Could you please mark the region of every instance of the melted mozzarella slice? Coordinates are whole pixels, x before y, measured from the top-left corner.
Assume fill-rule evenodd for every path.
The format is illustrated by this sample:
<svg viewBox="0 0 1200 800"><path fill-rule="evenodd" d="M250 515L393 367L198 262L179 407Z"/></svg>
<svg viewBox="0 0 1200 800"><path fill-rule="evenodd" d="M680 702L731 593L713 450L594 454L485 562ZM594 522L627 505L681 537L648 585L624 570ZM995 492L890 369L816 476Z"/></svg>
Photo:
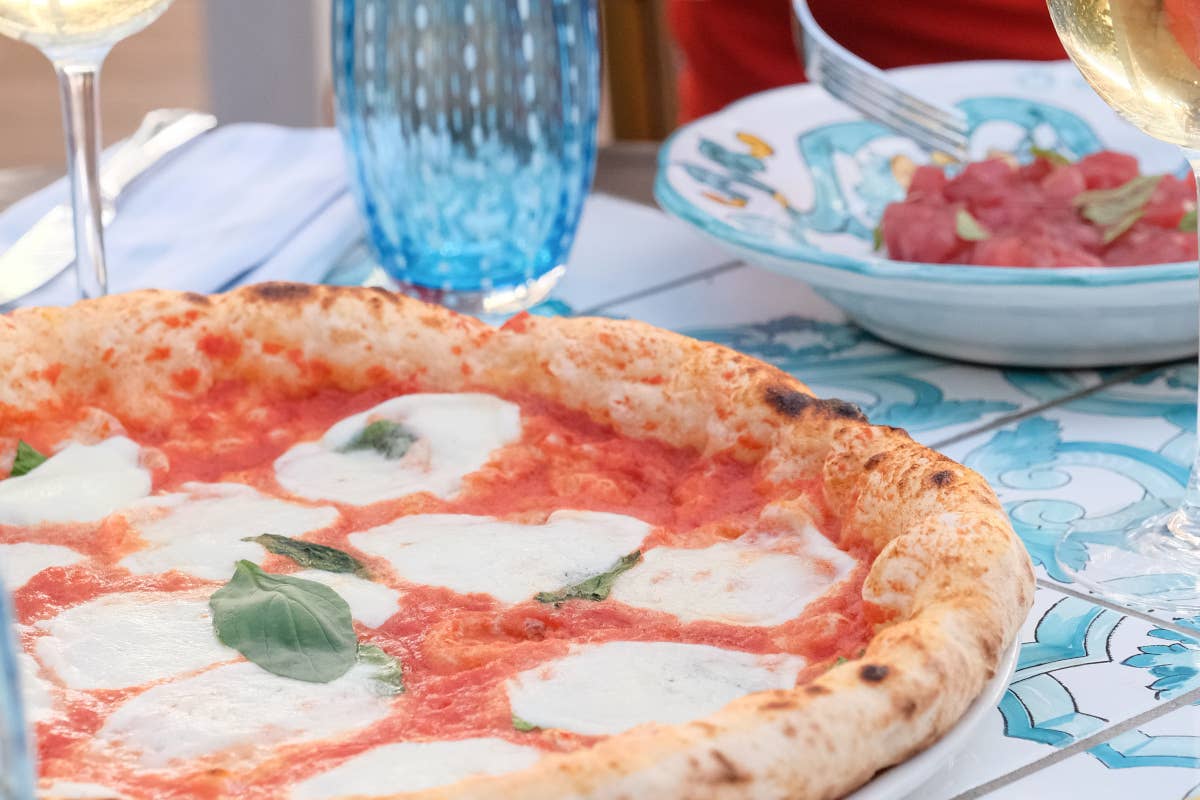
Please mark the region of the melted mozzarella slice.
<svg viewBox="0 0 1200 800"><path fill-rule="evenodd" d="M114 437L92 446L72 443L27 474L0 481L0 524L28 526L46 522L95 522L149 494L151 490L151 473L140 465L138 444L124 437Z"/></svg>
<svg viewBox="0 0 1200 800"><path fill-rule="evenodd" d="M774 626L798 617L807 606L847 576L856 563L853 558L836 548L814 528L803 533L803 550L798 553L771 552L768 541L760 537L722 542L701 549L658 547L646 551L642 563L617 578L610 597L626 604L670 613L684 621L709 620L738 625ZM798 538L789 535L789 544L795 544Z"/></svg>
<svg viewBox="0 0 1200 800"><path fill-rule="evenodd" d="M84 556L72 549L58 545L23 543L0 544L0 582L9 592L14 592L22 587L37 574L48 568L70 566L82 560Z"/></svg>
<svg viewBox="0 0 1200 800"><path fill-rule="evenodd" d="M536 748L519 746L494 736L451 741L407 742L380 746L352 758L335 768L295 785L291 794L292 800L325 800L347 796L381 797L443 786L477 775L498 775L526 768L537 762L542 755Z"/></svg>
<svg viewBox="0 0 1200 800"><path fill-rule="evenodd" d="M363 505L425 491L447 499L458 492L463 477L482 468L495 450L517 440L521 434L520 409L516 405L487 394L465 393L457 394L415 394L398 397L337 423L318 441L296 445L274 462L277 480L288 491L303 497ZM339 452L371 423L382 419L398 423L419 437L404 456L391 460L371 449Z"/></svg>
<svg viewBox="0 0 1200 800"><path fill-rule="evenodd" d="M338 679L327 683L309 683L274 675L247 661L219 666L195 676L155 686L118 706L95 736L98 740L126 748L139 766L149 769L163 768L176 760L222 753L216 760L222 763L253 759L258 748L326 738L365 727L387 716L392 699L377 692L373 666L360 663Z"/></svg>
<svg viewBox="0 0 1200 800"><path fill-rule="evenodd" d="M21 651L17 655L25 717L31 723L36 723L50 718L54 713L54 701L52 692L47 682L39 676L39 666L33 657Z"/></svg>
<svg viewBox="0 0 1200 800"><path fill-rule="evenodd" d="M513 713L534 725L592 735L614 735L644 723L681 723L710 715L738 697L758 691L792 688L805 659L789 655L757 655L696 644L618 641L597 645L574 646L570 655L518 674L506 684Z"/></svg>
<svg viewBox="0 0 1200 800"><path fill-rule="evenodd" d="M447 587L459 593L487 593L507 603L518 603L541 591L552 591L609 570L620 557L636 550L651 529L647 523L625 515L579 511L557 511L543 525L524 525L485 517L465 515L418 515L403 517L384 526L349 536L355 547L388 560L396 574L410 582Z"/></svg>
<svg viewBox="0 0 1200 800"><path fill-rule="evenodd" d="M65 610L53 618L34 624L34 628L47 634L36 639L35 651L42 664L57 674L66 686L76 689L118 689L137 686L169 678L239 656L235 651L221 644L214 634L207 596L194 593L175 594L151 592L110 594Z"/></svg>
<svg viewBox="0 0 1200 800"><path fill-rule="evenodd" d="M398 611L401 594L398 590L350 574L329 572L318 570L303 570L293 574L295 577L321 583L332 589L346 601L350 608L352 617L368 627L378 627Z"/></svg>
<svg viewBox="0 0 1200 800"><path fill-rule="evenodd" d="M295 537L331 525L340 515L331 507L311 507L271 498L241 484L186 484L187 493L152 498L127 514L130 524L149 546L122 559L120 564L136 574L153 574L176 570L209 580L228 580L240 558L260 562L266 554L261 545L241 540L264 533Z"/></svg>

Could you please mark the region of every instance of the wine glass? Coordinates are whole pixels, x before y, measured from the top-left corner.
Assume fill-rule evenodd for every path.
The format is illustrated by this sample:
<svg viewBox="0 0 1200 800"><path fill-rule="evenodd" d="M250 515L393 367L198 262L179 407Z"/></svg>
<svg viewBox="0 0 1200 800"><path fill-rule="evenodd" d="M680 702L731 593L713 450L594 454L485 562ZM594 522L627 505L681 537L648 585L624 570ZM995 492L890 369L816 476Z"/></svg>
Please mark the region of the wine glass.
<svg viewBox="0 0 1200 800"><path fill-rule="evenodd" d="M53 62L60 85L73 211L76 273L81 298L101 296L107 292L107 270L104 256L101 188L98 177L100 130L98 110L98 73L103 60L114 43L143 29L163 13L173 0L0 0L0 34L35 45Z"/></svg>
<svg viewBox="0 0 1200 800"><path fill-rule="evenodd" d="M1048 0L1049 10L1060 39L1081 73L1110 106L1149 135L1180 146L1200 181L1200 4L1193 0ZM1193 464L1182 502L1177 509L1150 518L1120 534L1106 536L1077 528L1061 541L1057 556L1060 564L1086 586L1110 598L1134 605L1158 608L1183 616L1200 613L1200 456Z"/></svg>

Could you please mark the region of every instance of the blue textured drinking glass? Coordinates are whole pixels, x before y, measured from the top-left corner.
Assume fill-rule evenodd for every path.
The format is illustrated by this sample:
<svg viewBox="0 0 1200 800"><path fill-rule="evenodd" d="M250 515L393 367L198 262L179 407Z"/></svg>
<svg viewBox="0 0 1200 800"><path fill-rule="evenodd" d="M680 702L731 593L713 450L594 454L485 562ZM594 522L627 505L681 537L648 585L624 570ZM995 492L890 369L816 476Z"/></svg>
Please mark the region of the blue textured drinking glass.
<svg viewBox="0 0 1200 800"><path fill-rule="evenodd" d="M17 647L12 634L12 616L9 595L0 582L0 800L33 800L33 759L22 711L17 654Z"/></svg>
<svg viewBox="0 0 1200 800"><path fill-rule="evenodd" d="M380 265L403 287L468 312L510 312L540 302L562 273L593 173L599 88L596 0L333 0L333 56L338 122L346 147L354 190L367 224L369 244Z"/></svg>

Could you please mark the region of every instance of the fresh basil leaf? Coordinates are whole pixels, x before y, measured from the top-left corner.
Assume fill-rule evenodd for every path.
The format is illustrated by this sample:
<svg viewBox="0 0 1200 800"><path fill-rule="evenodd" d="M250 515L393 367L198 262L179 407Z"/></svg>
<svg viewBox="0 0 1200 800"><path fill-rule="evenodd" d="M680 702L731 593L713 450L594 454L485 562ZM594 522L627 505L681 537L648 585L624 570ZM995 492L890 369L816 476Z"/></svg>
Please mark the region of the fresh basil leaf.
<svg viewBox="0 0 1200 800"><path fill-rule="evenodd" d="M955 220L957 237L965 241L985 241L991 237L990 232L979 223L967 209L961 208L957 210Z"/></svg>
<svg viewBox="0 0 1200 800"><path fill-rule="evenodd" d="M405 691L402 666L399 660L388 654L380 648L374 645L365 645L359 644L357 654L358 661L377 668L373 676L385 695L398 695Z"/></svg>
<svg viewBox="0 0 1200 800"><path fill-rule="evenodd" d="M230 581L210 597L214 629L219 640L243 654L248 660L274 674L309 682L326 683L340 677L355 664L357 653L357 641L348 604L337 593L322 584L289 576L269 574L250 561L240 560Z"/></svg>
<svg viewBox="0 0 1200 800"><path fill-rule="evenodd" d="M42 454L24 441L19 439L14 460L9 477L17 477L25 475L46 461L48 457Z"/></svg>
<svg viewBox="0 0 1200 800"><path fill-rule="evenodd" d="M345 453L363 450L374 450L390 460L395 460L404 456L418 437L401 424L388 420L378 420L371 423L338 451Z"/></svg>
<svg viewBox="0 0 1200 800"><path fill-rule="evenodd" d="M1079 207L1081 215L1086 219L1105 228L1122 224L1132 214L1141 212L1162 179L1161 175L1137 176L1116 188L1084 191L1075 197L1074 205Z"/></svg>
<svg viewBox="0 0 1200 800"><path fill-rule="evenodd" d="M539 730L541 728L521 718L514 713L512 716L512 727L519 732L531 732Z"/></svg>
<svg viewBox="0 0 1200 800"><path fill-rule="evenodd" d="M1194 233L1197 231L1197 209L1192 209L1185 213L1178 226L1178 231Z"/></svg>
<svg viewBox="0 0 1200 800"><path fill-rule="evenodd" d="M1102 237L1102 243L1106 245L1110 244L1130 229L1143 216L1144 212L1141 208L1128 214L1116 223L1112 224L1105 228Z"/></svg>
<svg viewBox="0 0 1200 800"><path fill-rule="evenodd" d="M289 558L301 567L335 573L349 573L369 579L365 566L353 556L341 550L328 546L274 534L263 534L255 537L245 537L242 541L257 543L273 554Z"/></svg>
<svg viewBox="0 0 1200 800"><path fill-rule="evenodd" d="M1070 159L1057 151L1036 146L1030 146L1030 153L1035 158L1041 158L1046 160L1057 166L1065 166L1071 163Z"/></svg>
<svg viewBox="0 0 1200 800"><path fill-rule="evenodd" d="M539 602L559 606L564 602L571 599L579 599L597 602L607 599L615 581L620 575L630 569L641 560L641 551L635 551L620 558L609 570L557 591L537 593L534 598Z"/></svg>
<svg viewBox="0 0 1200 800"><path fill-rule="evenodd" d="M873 231L873 251L877 251L881 250L884 244L884 236L882 228L882 223L881 223L875 227Z"/></svg>

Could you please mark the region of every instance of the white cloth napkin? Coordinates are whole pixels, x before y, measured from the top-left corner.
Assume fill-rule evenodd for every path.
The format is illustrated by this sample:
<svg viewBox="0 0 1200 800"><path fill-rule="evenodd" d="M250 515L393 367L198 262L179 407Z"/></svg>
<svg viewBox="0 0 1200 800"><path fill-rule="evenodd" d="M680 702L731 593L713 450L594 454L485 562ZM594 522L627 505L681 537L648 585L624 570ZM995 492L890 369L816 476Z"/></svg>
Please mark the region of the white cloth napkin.
<svg viewBox="0 0 1200 800"><path fill-rule="evenodd" d="M338 135L333 129L296 129L256 124L240 124L219 128L174 152L128 187L118 200L117 215L105 231L111 293L151 287L211 292L249 281L279 279L315 281L338 255L362 236L362 227L347 189L344 157ZM17 203L0 215L0 252L6 249L53 206L69 201L65 178ZM19 305L63 305L78 299L73 267L42 288L19 301Z"/></svg>

